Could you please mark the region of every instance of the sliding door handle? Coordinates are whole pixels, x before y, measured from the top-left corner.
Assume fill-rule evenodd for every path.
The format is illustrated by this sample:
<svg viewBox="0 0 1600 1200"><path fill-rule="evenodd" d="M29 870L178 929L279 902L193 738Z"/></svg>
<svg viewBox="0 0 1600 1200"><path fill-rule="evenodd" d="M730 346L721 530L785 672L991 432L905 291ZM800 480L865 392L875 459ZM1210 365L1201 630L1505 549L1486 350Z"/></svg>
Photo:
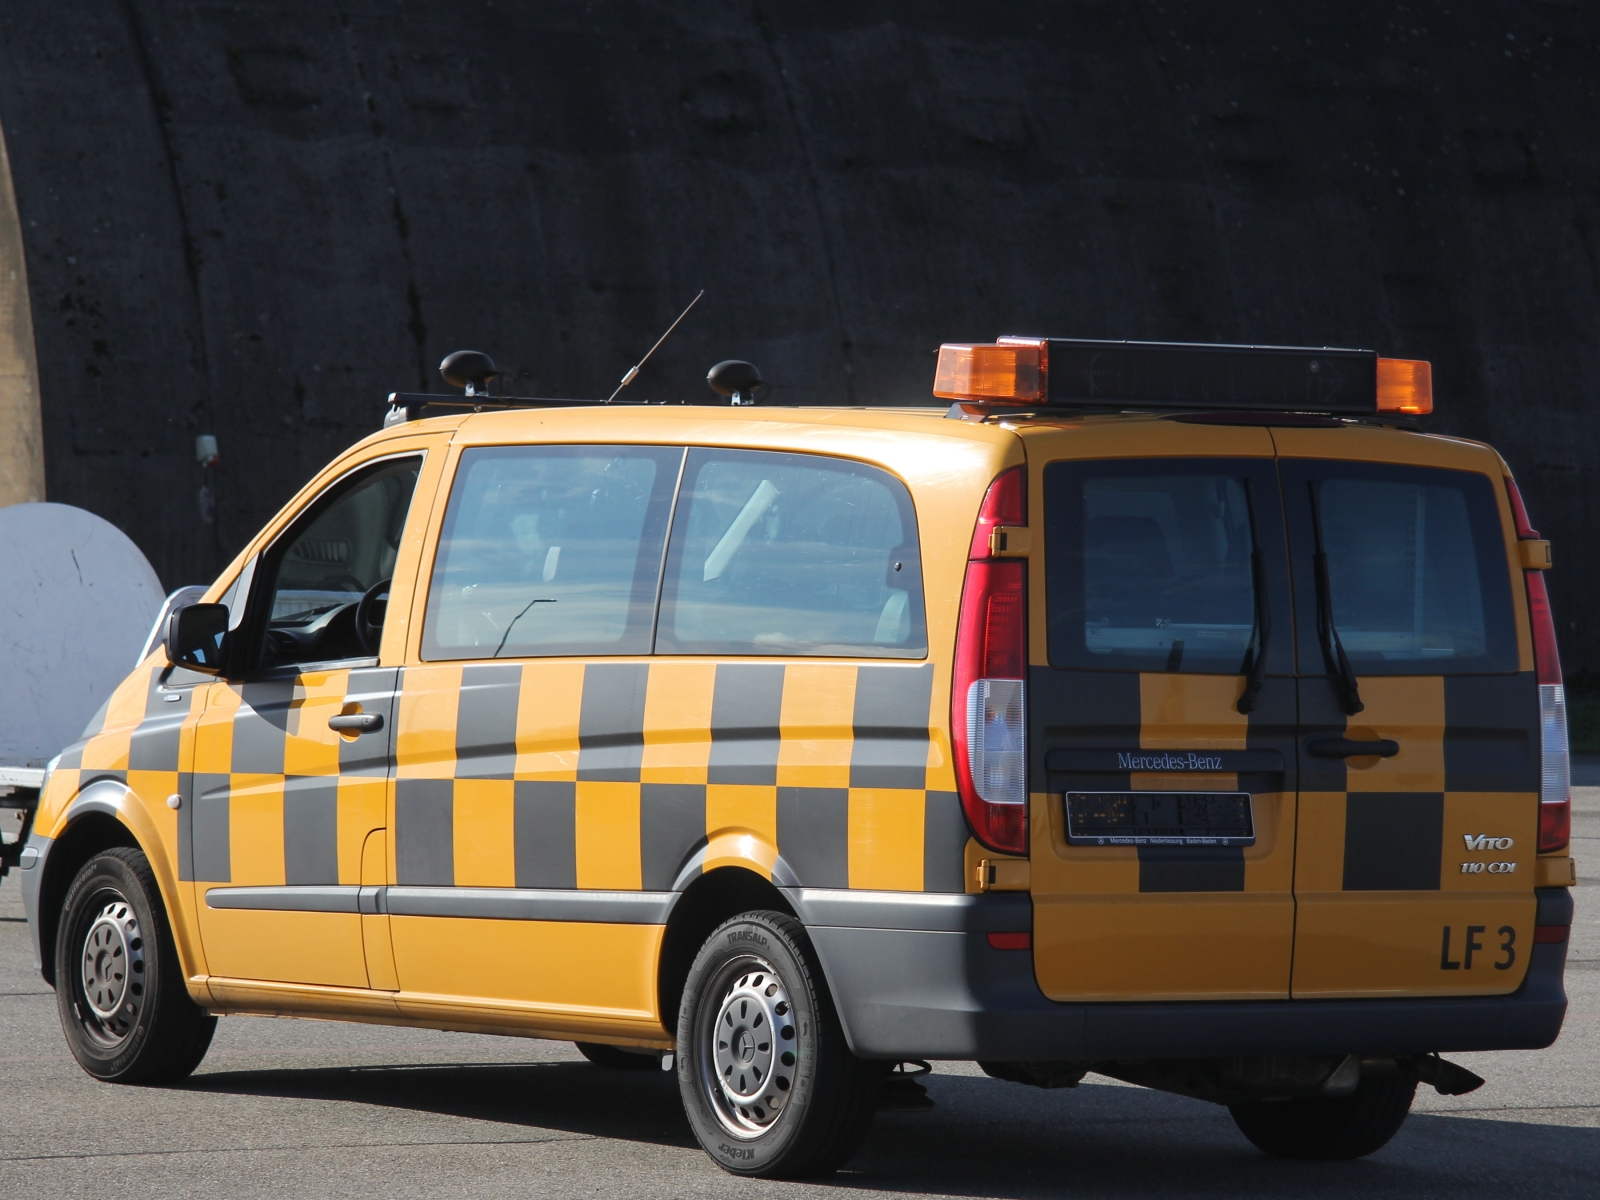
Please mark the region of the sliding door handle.
<svg viewBox="0 0 1600 1200"><path fill-rule="evenodd" d="M329 728L343 733L356 734L380 731L383 726L383 715L379 713L368 713L359 712L335 714L328 719Z"/></svg>
<svg viewBox="0 0 1600 1200"><path fill-rule="evenodd" d="M1323 758L1345 758L1366 756L1393 757L1399 753L1399 744L1392 739L1364 740L1354 740L1344 737L1323 737L1310 740L1306 747L1312 756Z"/></svg>

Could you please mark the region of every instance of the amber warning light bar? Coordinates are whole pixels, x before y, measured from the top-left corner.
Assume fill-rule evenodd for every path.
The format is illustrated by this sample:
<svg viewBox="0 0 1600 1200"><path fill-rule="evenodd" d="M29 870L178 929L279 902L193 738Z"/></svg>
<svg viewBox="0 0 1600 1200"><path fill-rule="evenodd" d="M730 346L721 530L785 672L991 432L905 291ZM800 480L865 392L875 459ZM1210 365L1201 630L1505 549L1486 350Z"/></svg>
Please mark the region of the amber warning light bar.
<svg viewBox="0 0 1600 1200"><path fill-rule="evenodd" d="M1374 351L1330 348L1275 347L1006 337L989 344L946 344L940 347L933 393L942 398L988 404L1146 410L1239 410L1361 416L1386 414L1416 416L1432 412L1431 365L1425 361L1380 358Z"/></svg>

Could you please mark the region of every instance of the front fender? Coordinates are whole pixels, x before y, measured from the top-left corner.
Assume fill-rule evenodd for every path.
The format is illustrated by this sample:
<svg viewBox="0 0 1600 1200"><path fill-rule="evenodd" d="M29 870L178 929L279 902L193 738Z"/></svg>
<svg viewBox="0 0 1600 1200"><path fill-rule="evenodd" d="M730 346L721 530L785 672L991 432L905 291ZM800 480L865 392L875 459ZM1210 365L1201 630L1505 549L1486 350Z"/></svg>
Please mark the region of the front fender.
<svg viewBox="0 0 1600 1200"><path fill-rule="evenodd" d="M92 814L109 817L123 827L151 865L168 919L181 967L193 993L195 977L205 975L205 963L193 906L193 884L179 881L173 869L174 857L164 850L172 838L157 826L144 800L120 780L102 778L87 785L72 799L50 838L36 833L29 840L33 863L24 873L23 885L24 901L38 968L43 964L45 914L40 907L48 898L63 896L71 877L57 878L64 872L76 873L83 860L73 854L73 862L59 859L64 846L70 851L74 841L73 830ZM209 995L196 995L199 1002L209 1003Z"/></svg>

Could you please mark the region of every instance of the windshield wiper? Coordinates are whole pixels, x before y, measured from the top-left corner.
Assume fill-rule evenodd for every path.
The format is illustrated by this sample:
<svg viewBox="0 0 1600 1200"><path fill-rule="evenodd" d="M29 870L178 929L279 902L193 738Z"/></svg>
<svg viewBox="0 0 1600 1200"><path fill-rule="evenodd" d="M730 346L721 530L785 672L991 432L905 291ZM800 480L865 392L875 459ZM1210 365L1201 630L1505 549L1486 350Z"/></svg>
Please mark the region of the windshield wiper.
<svg viewBox="0 0 1600 1200"><path fill-rule="evenodd" d="M1365 710L1360 696L1357 679L1341 642L1333 616L1328 567L1321 526L1316 483L1312 481L1309 486L1314 538L1314 574L1318 608L1317 617L1318 634L1326 665L1335 679L1341 705L1348 716Z"/></svg>
<svg viewBox="0 0 1600 1200"><path fill-rule="evenodd" d="M552 598L536 598L529 601L527 605L508 624L493 656L497 658L504 648L511 631L519 620L537 604L542 603L554 603L559 602Z"/></svg>

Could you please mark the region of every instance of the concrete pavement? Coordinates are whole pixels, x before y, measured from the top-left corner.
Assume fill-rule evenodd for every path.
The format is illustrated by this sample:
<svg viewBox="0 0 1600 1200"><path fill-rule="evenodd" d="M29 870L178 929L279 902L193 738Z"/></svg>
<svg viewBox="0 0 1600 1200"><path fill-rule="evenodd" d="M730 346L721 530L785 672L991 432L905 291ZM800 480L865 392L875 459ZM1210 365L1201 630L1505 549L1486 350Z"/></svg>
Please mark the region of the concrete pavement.
<svg viewBox="0 0 1600 1200"><path fill-rule="evenodd" d="M1600 1186L1600 786L1577 789L1574 846L1583 876L1567 979L1571 1008L1561 1040L1547 1051L1451 1056L1487 1078L1487 1086L1462 1098L1421 1091L1411 1119L1389 1147L1362 1163L1284 1164L1263 1158L1238 1134L1224 1109L1091 1077L1077 1089L1047 1092L988 1079L972 1064L940 1064L930 1082L934 1112L881 1115L862 1153L832 1180L806 1184L748 1182L723 1174L694 1146L669 1075L604 1071L584 1062L569 1044L292 1020L226 1018L200 1071L186 1085L164 1090L97 1084L75 1066L58 1027L53 996L33 970L15 879L0 884L0 1196L154 1197L207 1194L241 1198L469 1196L477 1197L888 1196L1346 1197L1578 1196Z"/></svg>

